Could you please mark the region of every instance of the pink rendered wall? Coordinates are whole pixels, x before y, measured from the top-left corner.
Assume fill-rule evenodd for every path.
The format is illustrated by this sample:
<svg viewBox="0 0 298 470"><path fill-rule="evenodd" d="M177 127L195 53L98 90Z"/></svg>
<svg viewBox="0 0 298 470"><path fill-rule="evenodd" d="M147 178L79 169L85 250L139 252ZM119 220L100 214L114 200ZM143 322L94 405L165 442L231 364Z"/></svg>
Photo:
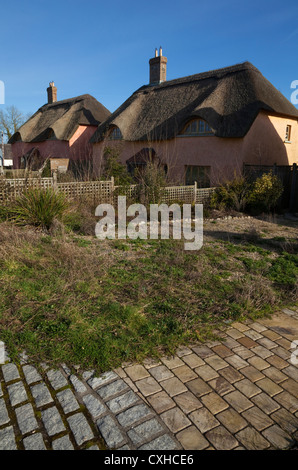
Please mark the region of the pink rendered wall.
<svg viewBox="0 0 298 470"><path fill-rule="evenodd" d="M49 140L41 142L28 143L24 142L17 142L12 145L12 149L14 164L14 168L18 168L20 164L20 157L25 154L34 147L38 148L43 159L50 158L69 158L75 160L83 158L91 158L92 154L92 148L89 142L97 127L95 126L79 126L74 134L69 141L53 140Z"/></svg>
<svg viewBox="0 0 298 470"><path fill-rule="evenodd" d="M275 163L281 165L288 165L298 161L298 120L272 116L268 116L265 112L260 112L250 129L244 138L195 137L183 137L161 142L144 142L106 141L93 145L93 153L94 165L100 173L103 151L106 146L116 148L119 152L121 162L125 164L126 160L145 147L153 147L159 156L169 166L169 175L173 181L184 182L185 166L190 165L211 166L211 185L215 185L227 179L233 178L234 174L242 171L243 163L271 165ZM283 143L287 124L292 125L291 144Z"/></svg>

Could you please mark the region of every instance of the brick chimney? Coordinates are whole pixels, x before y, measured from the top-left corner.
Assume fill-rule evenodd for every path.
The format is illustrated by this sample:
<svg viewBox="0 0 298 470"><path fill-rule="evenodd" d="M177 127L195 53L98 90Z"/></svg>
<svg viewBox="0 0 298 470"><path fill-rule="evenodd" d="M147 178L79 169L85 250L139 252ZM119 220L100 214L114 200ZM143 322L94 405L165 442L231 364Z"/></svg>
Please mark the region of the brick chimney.
<svg viewBox="0 0 298 470"><path fill-rule="evenodd" d="M149 60L150 68L150 84L158 84L163 82L166 81L167 63L167 58L162 55L162 49L160 46L159 53L159 57L158 55L158 51L159 50L155 49L155 57Z"/></svg>
<svg viewBox="0 0 298 470"><path fill-rule="evenodd" d="M50 82L49 85L48 89L47 87L48 100L48 104L51 104L57 101L57 88L55 87L54 82Z"/></svg>

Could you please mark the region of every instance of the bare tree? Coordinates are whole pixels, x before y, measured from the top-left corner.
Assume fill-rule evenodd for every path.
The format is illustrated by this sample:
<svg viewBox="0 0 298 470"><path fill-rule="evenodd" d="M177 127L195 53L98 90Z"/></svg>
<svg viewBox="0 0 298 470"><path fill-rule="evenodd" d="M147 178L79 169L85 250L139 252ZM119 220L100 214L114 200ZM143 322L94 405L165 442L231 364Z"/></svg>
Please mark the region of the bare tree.
<svg viewBox="0 0 298 470"><path fill-rule="evenodd" d="M30 114L26 115L24 114L14 106L7 106L4 111L0 109L0 129L2 129L8 141L12 136L30 116Z"/></svg>

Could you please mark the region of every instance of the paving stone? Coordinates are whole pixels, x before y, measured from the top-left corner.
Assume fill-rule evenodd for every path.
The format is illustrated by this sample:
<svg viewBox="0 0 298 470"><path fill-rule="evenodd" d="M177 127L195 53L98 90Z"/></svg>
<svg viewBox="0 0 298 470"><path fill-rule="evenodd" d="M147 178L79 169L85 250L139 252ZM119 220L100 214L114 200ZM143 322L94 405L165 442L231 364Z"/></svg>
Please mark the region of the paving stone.
<svg viewBox="0 0 298 470"><path fill-rule="evenodd" d="M280 407L278 403L267 395L268 394L262 393L251 398L251 401L259 407L264 413L269 414L279 409Z"/></svg>
<svg viewBox="0 0 298 470"><path fill-rule="evenodd" d="M262 431L273 424L275 424L274 423L271 418L259 409L259 408L255 406L251 408L242 413L242 416L255 428L259 431Z"/></svg>
<svg viewBox="0 0 298 470"><path fill-rule="evenodd" d="M293 414L289 413L286 409L282 408L271 414L271 417L281 428L287 432L292 433L296 432L298 428L298 418L296 418Z"/></svg>
<svg viewBox="0 0 298 470"><path fill-rule="evenodd" d="M5 424L9 423L10 420L6 406L5 401L4 399L0 399L0 426L1 426Z"/></svg>
<svg viewBox="0 0 298 470"><path fill-rule="evenodd" d="M200 431L202 433L204 433L212 429L220 424L218 420L205 408L204 407L199 409L192 412L189 416L189 417L195 425Z"/></svg>
<svg viewBox="0 0 298 470"><path fill-rule="evenodd" d="M211 387L203 380L199 378L197 379L196 379L187 383L187 386L190 391L197 397L200 397L207 393L208 393L212 391ZM188 389L184 390L187 391L187 390Z"/></svg>
<svg viewBox="0 0 298 470"><path fill-rule="evenodd" d="M245 331L245 335L252 339L253 340L257 340L262 338L262 334L266 332L265 331L261 334L252 329Z"/></svg>
<svg viewBox="0 0 298 470"><path fill-rule="evenodd" d="M287 350L291 350L292 349L291 347L291 343L292 345L291 341L288 340L284 338L281 338L276 340L276 343L281 346L285 349Z"/></svg>
<svg viewBox="0 0 298 470"><path fill-rule="evenodd" d="M239 338L238 341L241 345L248 349L257 347L259 345L255 341L248 337L241 337L243 338Z"/></svg>
<svg viewBox="0 0 298 470"><path fill-rule="evenodd" d="M67 418L67 420L74 436L76 442L79 446L85 442L93 438L94 438L94 436L92 430L85 417L82 413L77 413Z"/></svg>
<svg viewBox="0 0 298 470"><path fill-rule="evenodd" d="M42 419L45 427L49 436L53 436L65 430L65 426L64 425L61 417L56 407L54 406L55 407L48 408L45 410L41 412Z"/></svg>
<svg viewBox="0 0 298 470"><path fill-rule="evenodd" d="M272 350L273 353L286 361L288 361L290 359L291 355L291 353L285 349L279 346L279 347L276 348Z"/></svg>
<svg viewBox="0 0 298 470"><path fill-rule="evenodd" d="M210 356L205 359L206 363L210 365L213 369L217 371L224 368L229 366L229 364L219 356L217 355L212 355L214 356Z"/></svg>
<svg viewBox="0 0 298 470"><path fill-rule="evenodd" d="M56 394L65 414L67 414L77 410L81 407L80 406L72 391L70 389L66 389Z"/></svg>
<svg viewBox="0 0 298 470"><path fill-rule="evenodd" d="M191 425L190 421L181 410L177 407L175 407L165 412L160 415L161 418L170 430L171 432L176 433L180 431L186 427Z"/></svg>
<svg viewBox="0 0 298 470"><path fill-rule="evenodd" d="M248 450L264 450L269 448L270 446L269 442L257 431L253 428L248 426L244 429L238 432L235 436L236 439L242 443L244 447Z"/></svg>
<svg viewBox="0 0 298 470"><path fill-rule="evenodd" d="M255 322L250 324L250 328L251 328L260 333L261 333L267 330L267 328L263 325L257 322Z"/></svg>
<svg viewBox="0 0 298 470"><path fill-rule="evenodd" d="M272 366L267 369L264 370L263 373L274 382L278 384L282 383L283 382L288 379L288 376L286 375L281 371Z"/></svg>
<svg viewBox="0 0 298 470"><path fill-rule="evenodd" d="M72 374L69 378L74 388L77 393L85 393L87 390L87 388L83 382L76 376Z"/></svg>
<svg viewBox="0 0 298 470"><path fill-rule="evenodd" d="M7 387L11 404L13 406L15 406L19 404L28 400L27 394L23 384L22 382L17 382L12 384Z"/></svg>
<svg viewBox="0 0 298 470"><path fill-rule="evenodd" d="M290 447L293 443L293 439L283 430L282 430L279 426L275 425L263 431L263 436L274 446L278 449L286 449Z"/></svg>
<svg viewBox="0 0 298 470"><path fill-rule="evenodd" d="M239 431L247 426L247 422L237 411L232 408L228 408L228 409L218 414L217 414L216 418L233 434L237 433Z"/></svg>
<svg viewBox="0 0 298 470"><path fill-rule="evenodd" d="M219 375L213 368L206 364L207 365L201 366L195 369L196 374L198 374L204 381L208 381L213 379L217 377L219 377Z"/></svg>
<svg viewBox="0 0 298 470"><path fill-rule="evenodd" d="M172 398L170 398L168 394L163 391L148 397L147 400L157 413L161 413L175 406L175 403ZM178 395L177 398L180 396L182 395Z"/></svg>
<svg viewBox="0 0 298 470"><path fill-rule="evenodd" d="M31 392L35 400L36 405L37 407L41 407L50 403L54 401L48 389L44 383L40 383L42 384L38 384L31 387Z"/></svg>
<svg viewBox="0 0 298 470"><path fill-rule="evenodd" d="M127 384L124 380L120 379L116 381L115 381L108 385L106 385L96 390L100 397L106 400L112 399L114 396L128 389L129 388Z"/></svg>
<svg viewBox="0 0 298 470"><path fill-rule="evenodd" d="M231 328L226 331L227 335L228 335L232 338L237 340L243 337L243 333L239 331L240 330L233 328Z"/></svg>
<svg viewBox="0 0 298 470"><path fill-rule="evenodd" d="M217 450L231 450L236 447L238 446L238 442L233 435L228 432L223 426L218 426L205 434L206 437Z"/></svg>
<svg viewBox="0 0 298 470"><path fill-rule="evenodd" d="M268 329L268 330L265 331L261 334L264 336L265 336L271 340L274 341L277 339L280 339L281 337L280 335L273 331Z"/></svg>
<svg viewBox="0 0 298 470"><path fill-rule="evenodd" d="M5 450L17 450L17 446L16 444L14 431L12 426L10 426L4 428L0 430L0 451Z"/></svg>
<svg viewBox="0 0 298 470"><path fill-rule="evenodd" d="M262 358L265 359L273 355L273 352L264 347L260 345L252 348L252 352L253 352Z"/></svg>
<svg viewBox="0 0 298 470"><path fill-rule="evenodd" d="M151 358L146 358L143 360L143 364L146 369L151 369L153 367L158 367L156 366L161 365L161 362L158 360Z"/></svg>
<svg viewBox="0 0 298 470"><path fill-rule="evenodd" d="M173 369L177 367L185 365L184 364L184 363L179 357L175 356L171 357L165 357L161 358L161 359L165 366L169 368L169 369Z"/></svg>
<svg viewBox="0 0 298 470"><path fill-rule="evenodd" d="M146 417L150 417L151 413L152 415L150 408L144 404L139 404L141 405L136 405L123 412L118 415L117 414L117 419L121 426L125 427L132 426L133 424Z"/></svg>
<svg viewBox="0 0 298 470"><path fill-rule="evenodd" d="M133 365L133 366L125 368L125 371L130 378L134 381L140 380L146 377L149 377L150 375L148 371L146 370L144 366L140 365Z"/></svg>
<svg viewBox="0 0 298 470"><path fill-rule="evenodd" d="M100 399L90 394L83 396L82 399L85 405L94 420L100 416L107 410L105 405L100 401Z"/></svg>
<svg viewBox="0 0 298 470"><path fill-rule="evenodd" d="M242 323L236 322L235 321L232 325L232 327L238 329L238 330L244 332L242 331L246 331L250 329L250 327Z"/></svg>
<svg viewBox="0 0 298 470"><path fill-rule="evenodd" d="M270 364L261 358L256 356L255 356L253 357L252 357L247 360L251 366L252 366L261 371L265 369L270 367ZM270 359L269 357L268 360Z"/></svg>
<svg viewBox="0 0 298 470"><path fill-rule="evenodd" d="M289 364L283 359L277 355L273 355L266 359L268 362L270 364L279 369L283 369L287 367L288 367Z"/></svg>
<svg viewBox="0 0 298 470"><path fill-rule="evenodd" d="M34 411L32 405L29 403L15 409L16 416L18 424L19 427L22 434L25 434L37 429L38 428L38 424L36 420Z"/></svg>
<svg viewBox="0 0 298 470"><path fill-rule="evenodd" d="M98 377L92 377L88 379L85 372L82 377L86 379L89 386L95 390L100 387L107 384L112 381L117 379L120 377L113 371L109 371L107 372L102 374Z"/></svg>
<svg viewBox="0 0 298 470"><path fill-rule="evenodd" d="M252 403L240 392L239 391L235 391L225 395L225 399L234 409L240 413L251 407L252 407Z"/></svg>
<svg viewBox="0 0 298 470"><path fill-rule="evenodd" d="M209 443L198 429L194 426L191 426L179 432L176 436L176 437L181 444L184 450L202 450L206 449L209 445Z"/></svg>
<svg viewBox="0 0 298 470"><path fill-rule="evenodd" d="M46 447L42 436L40 433L36 433L24 438L23 441L23 443L25 450L32 450L37 451L42 450L46 450Z"/></svg>
<svg viewBox="0 0 298 470"><path fill-rule="evenodd" d="M174 397L174 399L177 404L182 410L183 412L187 414L197 409L202 407L202 406L201 402L189 391L178 395Z"/></svg>
<svg viewBox="0 0 298 470"><path fill-rule="evenodd" d="M0 383L0 397L2 397L4 393L3 392L1 382Z"/></svg>
<svg viewBox="0 0 298 470"><path fill-rule="evenodd" d="M166 434L162 436L155 439L149 443L147 444L142 445L138 450L151 450L155 451L162 450L176 450L178 447L176 443L169 435Z"/></svg>
<svg viewBox="0 0 298 470"><path fill-rule="evenodd" d="M184 356L192 354L192 350L190 348L186 347L181 347L176 351L176 355L181 358L181 357L185 357Z"/></svg>
<svg viewBox="0 0 298 470"><path fill-rule="evenodd" d="M213 392L210 393L201 397L201 401L214 415L222 411L227 408L228 408L228 404L217 394Z"/></svg>
<svg viewBox="0 0 298 470"><path fill-rule="evenodd" d="M187 391L186 387L178 378L174 377L166 380L162 382L162 386L168 394L172 397L179 394L180 393ZM192 383L190 382L189 381L188 386Z"/></svg>
<svg viewBox="0 0 298 470"><path fill-rule="evenodd" d="M292 379L285 380L287 381L282 382L281 386L286 390L292 395L295 397L298 397L298 383Z"/></svg>
<svg viewBox="0 0 298 470"><path fill-rule="evenodd" d="M214 352L208 347L203 345L201 346L197 346L192 348L192 349L196 355L198 355L201 359L205 359L205 358L210 356L214 354Z"/></svg>
<svg viewBox="0 0 298 470"><path fill-rule="evenodd" d="M143 442L150 439L154 438L157 434L162 432L163 428L158 421L154 418L139 425L135 427L128 431L128 435L131 440L134 444L134 445L138 446Z"/></svg>
<svg viewBox="0 0 298 470"><path fill-rule="evenodd" d="M101 418L97 421L97 425L100 432L108 447L113 449L118 447L125 442L125 438L116 423L111 416L108 415Z"/></svg>
<svg viewBox="0 0 298 470"><path fill-rule="evenodd" d="M241 357L241 358L245 360L249 358L250 357L254 356L254 353L249 349L243 346L239 346L239 347L233 349L233 351L236 355Z"/></svg>
<svg viewBox="0 0 298 470"><path fill-rule="evenodd" d="M285 391L275 396L274 397L275 402L276 401L289 411L294 414L298 409L298 399L294 397L289 393Z"/></svg>
<svg viewBox="0 0 298 470"><path fill-rule="evenodd" d="M256 394L261 393L262 390L254 384L254 383L247 379L244 379L240 381L236 383L235 382L235 387L242 393L247 397L250 398L253 396L258 395Z"/></svg>
<svg viewBox="0 0 298 470"><path fill-rule="evenodd" d="M235 355L227 357L226 360L231 366L238 370L243 368L249 365L246 361L239 356L235 354Z"/></svg>
<svg viewBox="0 0 298 470"><path fill-rule="evenodd" d="M248 367L241 369L241 373L246 377L253 382L256 382L261 379L265 377L265 370L269 370L264 368L262 372L254 367L252 366L248 366Z"/></svg>
<svg viewBox="0 0 298 470"><path fill-rule="evenodd" d="M141 380L135 382L136 385L142 394L146 397L162 390L162 389L158 382L152 377L148 377Z"/></svg>
<svg viewBox="0 0 298 470"><path fill-rule="evenodd" d="M298 367L296 367L292 365L291 365L286 368L283 369L282 372L293 379L294 380L298 382Z"/></svg>
<svg viewBox="0 0 298 470"><path fill-rule="evenodd" d="M223 396L228 393L235 390L234 386L224 378L223 377L219 377L215 379L210 381L209 380L209 385L221 396Z"/></svg>
<svg viewBox="0 0 298 470"><path fill-rule="evenodd" d="M226 339L225 339L222 344L228 348L232 350L235 348L240 346L240 343L239 343L235 340L230 337Z"/></svg>
<svg viewBox="0 0 298 470"><path fill-rule="evenodd" d="M66 435L62 437L57 439L52 442L52 446L53 450L74 450L73 444L71 442L68 436Z"/></svg>
<svg viewBox="0 0 298 470"><path fill-rule="evenodd" d="M130 391L111 400L111 401L107 402L107 405L112 412L114 413L118 413L139 401L139 397L131 390Z"/></svg>
<svg viewBox="0 0 298 470"><path fill-rule="evenodd" d="M282 392L283 389L278 385L268 378L265 378L258 381L258 387L259 387L266 393L270 396L272 397L277 394L281 392Z"/></svg>
<svg viewBox="0 0 298 470"><path fill-rule="evenodd" d="M270 350L276 347L276 343L268 338L264 337L262 338L261 338L257 341L261 346L265 347L265 348Z"/></svg>
<svg viewBox="0 0 298 470"><path fill-rule="evenodd" d="M219 372L219 374L232 384L244 378L244 376L240 372L233 368L234 367L229 366L229 367L222 369Z"/></svg>
<svg viewBox="0 0 298 470"><path fill-rule="evenodd" d="M204 360L194 353L190 353L192 354L183 357L183 361L190 367L193 369L200 366L205 364Z"/></svg>
<svg viewBox="0 0 298 470"><path fill-rule="evenodd" d="M150 373L158 382L165 380L169 378L174 377L174 375L165 365L161 365L156 367L150 368Z"/></svg>
<svg viewBox="0 0 298 470"><path fill-rule="evenodd" d="M27 385L32 385L33 383L38 382L42 380L42 378L38 371L37 372L36 368L30 365L24 365L23 368L23 372L25 376L26 382L29 384Z"/></svg>
<svg viewBox="0 0 298 470"><path fill-rule="evenodd" d="M213 352L214 352L219 356L223 358L230 356L234 354L232 350L221 344L221 345L216 346L213 348Z"/></svg>
<svg viewBox="0 0 298 470"><path fill-rule="evenodd" d="M63 375L60 370L50 370L47 372L47 376L50 382L52 387L56 390L58 390L68 385L68 383L66 379Z"/></svg>
<svg viewBox="0 0 298 470"><path fill-rule="evenodd" d="M177 377L184 383L185 383L196 378L197 378L197 374L189 367L187 365L183 365L174 369L174 372Z"/></svg>
<svg viewBox="0 0 298 470"><path fill-rule="evenodd" d="M7 383L12 381L15 380L20 379L20 377L18 369L15 364L11 363L9 363L2 366L2 370L5 382Z"/></svg>

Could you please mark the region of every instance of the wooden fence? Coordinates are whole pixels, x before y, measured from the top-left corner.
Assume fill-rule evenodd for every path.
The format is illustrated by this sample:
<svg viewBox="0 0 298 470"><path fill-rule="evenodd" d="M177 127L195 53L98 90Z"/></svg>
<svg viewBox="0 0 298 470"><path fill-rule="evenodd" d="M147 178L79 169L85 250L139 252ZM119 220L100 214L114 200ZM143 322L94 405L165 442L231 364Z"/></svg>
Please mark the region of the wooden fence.
<svg viewBox="0 0 298 470"><path fill-rule="evenodd" d="M124 195L133 201L136 197L136 185L127 186L125 187L115 186L113 178L111 180L103 181L71 182L58 182L54 176L47 178L32 178L0 179L0 203L12 201L29 188L36 188L38 187L47 188L51 187L65 194L67 198L72 199L88 198L93 200L93 202L98 204L103 202L112 203L116 203L118 195ZM197 188L196 182L194 185L184 186L170 186L164 188L162 196L162 202L167 203L179 202L186 203L204 203L216 188Z"/></svg>

